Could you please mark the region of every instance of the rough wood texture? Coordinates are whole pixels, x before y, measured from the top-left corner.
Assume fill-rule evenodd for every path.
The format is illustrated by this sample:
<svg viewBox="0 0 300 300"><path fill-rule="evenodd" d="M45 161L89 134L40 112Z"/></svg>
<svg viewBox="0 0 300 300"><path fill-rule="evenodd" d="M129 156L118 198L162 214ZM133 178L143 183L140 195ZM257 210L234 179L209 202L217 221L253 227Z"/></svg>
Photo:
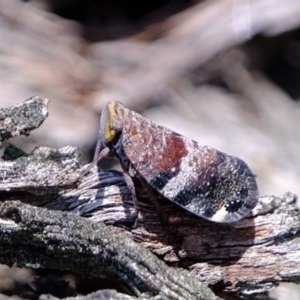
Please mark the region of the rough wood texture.
<svg viewBox="0 0 300 300"><path fill-rule="evenodd" d="M0 140L1 142L20 135L27 135L34 129L38 128L44 121L48 115L48 99L42 98L37 96L29 99L20 104L13 107L5 108L0 108L0 133L1 131Z"/></svg>
<svg viewBox="0 0 300 300"><path fill-rule="evenodd" d="M101 223L95 223L66 212L53 211L24 204L17 201L7 201L0 204L0 229L1 233L0 262L11 265L16 263L23 267L57 269L71 271L89 277L117 276L121 280L127 283L134 293L138 295L159 296L159 299L218 299L206 286L185 271L172 269L148 251L135 243L120 229L113 227L108 227Z"/></svg>
<svg viewBox="0 0 300 300"><path fill-rule="evenodd" d="M163 260L173 266L187 268L200 280L229 292L237 292L245 295L267 291L282 281L298 282L300 278L300 247L298 240L300 229L300 215L295 196L288 193L282 197L270 196L261 197L255 210L254 215L239 222L230 225L213 223L193 216L163 199L160 200L159 208L152 203L147 197L143 197L138 192L139 200L140 219L137 228L130 231L133 239L156 254ZM123 203L119 201L120 207L113 207L117 213L123 210L124 215L110 214L104 210L91 213L97 215L94 220L98 218L108 223L117 223L126 220L126 216Z"/></svg>
<svg viewBox="0 0 300 300"><path fill-rule="evenodd" d="M134 213L131 197L121 172L92 169L86 176L81 176L82 170L88 166L80 167L77 150L68 146L67 151L42 148L28 155L21 154L17 157L6 149L5 156L13 161L0 161L0 192L1 200L6 202L0 202L0 262L10 265L14 264L38 269L45 268L74 271L82 275L96 277L117 275L120 280L124 281L139 298L156 296L160 299L216 299L202 282L209 284L214 289L246 295L257 292L264 292L275 286L281 281L296 282L300 280L300 246L298 241L300 230L300 215L295 196L288 193L283 197L270 196L262 197L252 216L233 224L217 224L195 217L155 194L149 195L149 191L136 182L139 205L139 215L138 226L133 229ZM87 220L67 212L51 211L36 206L41 206L57 210L66 210L91 219ZM101 221L122 226L118 228L104 225ZM33 168L32 164L40 167ZM150 250L159 257L154 256Z"/></svg>

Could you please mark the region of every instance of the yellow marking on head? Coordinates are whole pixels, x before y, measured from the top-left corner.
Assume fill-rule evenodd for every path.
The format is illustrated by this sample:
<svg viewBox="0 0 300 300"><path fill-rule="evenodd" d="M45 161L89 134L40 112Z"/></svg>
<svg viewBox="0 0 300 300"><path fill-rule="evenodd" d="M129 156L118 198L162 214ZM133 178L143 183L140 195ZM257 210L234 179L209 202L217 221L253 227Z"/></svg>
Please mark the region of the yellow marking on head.
<svg viewBox="0 0 300 300"><path fill-rule="evenodd" d="M105 140L106 142L110 142L113 140L117 133L116 130L111 128L111 126L112 122L118 118L118 116L116 110L117 102L113 100L108 103L106 107L107 111L106 114L107 112L106 118L107 118L105 122Z"/></svg>

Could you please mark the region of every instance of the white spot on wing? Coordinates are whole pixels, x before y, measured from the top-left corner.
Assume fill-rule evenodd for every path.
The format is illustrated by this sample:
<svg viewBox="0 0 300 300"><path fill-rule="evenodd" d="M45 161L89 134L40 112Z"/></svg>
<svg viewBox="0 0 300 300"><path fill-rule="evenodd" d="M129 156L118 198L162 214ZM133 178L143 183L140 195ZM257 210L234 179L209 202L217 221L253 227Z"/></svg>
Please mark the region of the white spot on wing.
<svg viewBox="0 0 300 300"><path fill-rule="evenodd" d="M210 219L211 220L215 222L223 222L225 221L228 214L228 212L225 207L226 206L222 206L222 208L217 211Z"/></svg>

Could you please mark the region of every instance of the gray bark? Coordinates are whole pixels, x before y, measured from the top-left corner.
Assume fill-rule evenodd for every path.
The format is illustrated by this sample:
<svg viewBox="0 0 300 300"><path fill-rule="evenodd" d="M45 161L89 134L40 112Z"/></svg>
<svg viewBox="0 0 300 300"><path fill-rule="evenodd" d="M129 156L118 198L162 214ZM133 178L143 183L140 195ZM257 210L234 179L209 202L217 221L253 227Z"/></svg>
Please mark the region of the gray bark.
<svg viewBox="0 0 300 300"><path fill-rule="evenodd" d="M136 182L139 210L139 217L136 229L132 228L135 218L134 206L122 173L116 171L92 169L89 174L82 176L82 172L87 166L80 163L78 149L67 147L57 150L42 147L28 155L21 154L11 147L7 147L4 156L13 160L0 160L0 259L1 263L39 269L48 268L75 272L81 275L98 278L116 276L130 287L133 293L140 299L148 297L155 299L218 299L207 287L207 283L213 288L219 287L223 290L246 295L257 292L265 292L282 281L296 282L300 280L300 246L298 240L300 229L300 216L296 197L288 193L284 197L269 196L261 197L252 215L234 224L217 224L195 217L156 195L150 195L149 191ZM133 296L117 295L122 298L134 299ZM99 291L99 299L101 293L117 293L110 291ZM149 199L155 197L155 205Z"/></svg>

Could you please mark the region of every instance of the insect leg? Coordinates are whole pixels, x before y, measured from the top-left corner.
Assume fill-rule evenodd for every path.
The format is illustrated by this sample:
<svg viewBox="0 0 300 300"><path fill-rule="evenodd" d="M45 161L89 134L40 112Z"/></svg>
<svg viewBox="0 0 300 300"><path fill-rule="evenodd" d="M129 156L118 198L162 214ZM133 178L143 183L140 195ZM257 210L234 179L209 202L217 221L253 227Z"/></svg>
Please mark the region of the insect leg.
<svg viewBox="0 0 300 300"><path fill-rule="evenodd" d="M87 168L83 170L78 179L79 180L81 180L86 174L90 172L90 170L96 166L100 160L101 160L109 155L110 151L111 150L107 147L104 147L99 153L99 148L97 152L97 147L94 156L94 158L92 162Z"/></svg>
<svg viewBox="0 0 300 300"><path fill-rule="evenodd" d="M135 211L135 221L132 227L133 229L137 227L138 223L139 212L137 200L135 189L135 187L132 179L130 175L125 171L123 173L124 179L130 192L132 196L133 203Z"/></svg>

